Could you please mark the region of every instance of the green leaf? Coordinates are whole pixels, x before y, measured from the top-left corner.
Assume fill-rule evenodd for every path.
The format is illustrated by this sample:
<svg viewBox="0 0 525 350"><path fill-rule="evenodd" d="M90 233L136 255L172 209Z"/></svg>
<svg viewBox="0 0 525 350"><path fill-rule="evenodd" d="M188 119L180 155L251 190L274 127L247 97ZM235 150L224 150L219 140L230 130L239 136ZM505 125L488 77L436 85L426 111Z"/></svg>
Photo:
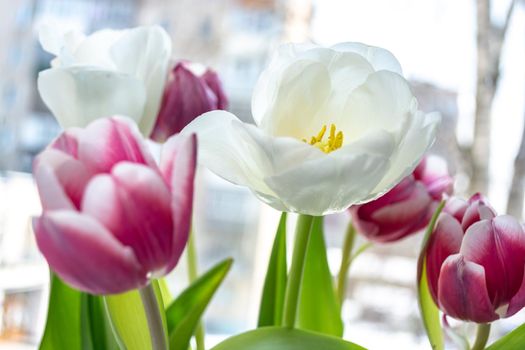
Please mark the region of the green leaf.
<svg viewBox="0 0 525 350"><path fill-rule="evenodd" d="M443 201L438 207L433 216L430 222L423 239L422 248L418 260L418 269L417 273L418 279L417 283L418 289L418 301L421 317L430 343L433 350L444 350L444 341L443 332L440 325L439 309L435 304L429 290L426 272L426 251L429 239L434 229L438 217L444 205Z"/></svg>
<svg viewBox="0 0 525 350"><path fill-rule="evenodd" d="M192 336L204 311L209 303L212 297L222 282L231 267L232 259L226 259L214 267L196 280L175 299L166 310L167 324L169 335L170 350L187 350Z"/></svg>
<svg viewBox="0 0 525 350"><path fill-rule="evenodd" d="M84 349L103 350L118 350L119 348L117 341L112 330L109 318L106 312L103 297L92 295L85 293L81 293L81 309L82 307L81 319L82 331L83 335Z"/></svg>
<svg viewBox="0 0 525 350"><path fill-rule="evenodd" d="M520 326L514 329L514 330L498 340L485 349L487 350L516 350L525 349L525 323Z"/></svg>
<svg viewBox="0 0 525 350"><path fill-rule="evenodd" d="M306 259L303 272L303 277L299 299L299 305L297 321L297 326L302 329L309 330L325 334L341 337L343 333L343 323L341 318L339 302L336 295L332 277L327 260L326 247L323 234L323 217L314 217L306 254Z"/></svg>
<svg viewBox="0 0 525 350"><path fill-rule="evenodd" d="M277 327L264 327L241 334L228 339L216 346L211 350L367 350L358 345L343 340L339 338L301 330Z"/></svg>
<svg viewBox="0 0 525 350"><path fill-rule="evenodd" d="M133 290L128 292L120 294L103 296L109 314L112 326L118 340L120 347L129 350L152 350L151 338L147 320L141 297L138 290ZM152 284L157 296L161 316L165 322L165 315L162 309L163 305L161 293L157 280L152 280Z"/></svg>
<svg viewBox="0 0 525 350"><path fill-rule="evenodd" d="M162 301L163 301L164 309L165 307L166 309L173 299L172 295L168 287L166 280L166 278L161 278L159 279L158 280L158 286L161 293Z"/></svg>
<svg viewBox="0 0 525 350"><path fill-rule="evenodd" d="M83 349L81 318L81 292L73 289L60 280L54 273L51 273L50 292L48 312L46 324L43 337L39 349L42 350L56 350L60 349L77 350Z"/></svg>
<svg viewBox="0 0 525 350"><path fill-rule="evenodd" d="M281 216L275 237L268 267L265 279L259 313L258 327L271 326L278 326L282 324L284 302L287 279L286 244L286 221L287 215L284 211Z"/></svg>

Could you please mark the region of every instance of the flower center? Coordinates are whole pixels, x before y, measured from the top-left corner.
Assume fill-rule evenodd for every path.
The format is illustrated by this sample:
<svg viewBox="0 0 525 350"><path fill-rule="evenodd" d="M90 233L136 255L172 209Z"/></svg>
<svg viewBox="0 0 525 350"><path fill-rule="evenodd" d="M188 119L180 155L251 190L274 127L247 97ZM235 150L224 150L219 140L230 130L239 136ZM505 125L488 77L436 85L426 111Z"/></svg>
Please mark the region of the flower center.
<svg viewBox="0 0 525 350"><path fill-rule="evenodd" d="M304 139L302 141L318 148L325 153L329 153L342 147L344 136L342 131L338 131L336 134L336 128L335 124L331 124L330 128L330 132L326 141L323 140L325 134L327 129L327 125L323 125L317 136L312 136L310 140Z"/></svg>

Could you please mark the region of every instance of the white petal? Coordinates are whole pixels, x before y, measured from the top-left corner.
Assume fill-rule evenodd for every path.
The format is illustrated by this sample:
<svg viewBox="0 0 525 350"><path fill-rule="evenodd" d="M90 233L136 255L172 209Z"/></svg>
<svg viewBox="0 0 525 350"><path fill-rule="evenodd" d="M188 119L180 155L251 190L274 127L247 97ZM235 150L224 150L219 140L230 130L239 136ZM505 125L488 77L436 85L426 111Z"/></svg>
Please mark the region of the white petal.
<svg viewBox="0 0 525 350"><path fill-rule="evenodd" d="M110 55L110 49L115 42L125 34L128 30L117 30L105 29L103 30L97 31L86 37L86 39L80 43L74 52L74 62L71 64L82 65L89 65L109 69L114 69L115 66Z"/></svg>
<svg viewBox="0 0 525 350"><path fill-rule="evenodd" d="M222 111L215 111L204 114L184 128L183 133L197 132L200 162L218 175L233 183L249 187L260 199L277 209L313 215L319 215L344 210L350 205L366 197L384 176L389 167L389 158L394 147L394 135L382 131L366 136L361 140L329 154L325 154L316 148L293 138L271 136L254 126L242 123L232 114Z"/></svg>
<svg viewBox="0 0 525 350"><path fill-rule="evenodd" d="M253 117L257 125L261 125L269 105L274 100L278 90L282 75L289 65L294 62L299 55L310 49L319 47L312 44L298 44L288 43L279 46L273 55L266 69L261 74L254 88L252 96L252 105L251 105Z"/></svg>
<svg viewBox="0 0 525 350"><path fill-rule="evenodd" d="M118 114L127 116L137 121L141 119L145 101L145 91L142 83L135 78L124 74L87 67L72 67L67 69L53 68L40 72L38 79L38 90L43 100L55 116L63 128L76 126L81 127L85 126L97 118L108 117Z"/></svg>
<svg viewBox="0 0 525 350"><path fill-rule="evenodd" d="M392 132L400 132L405 125L409 114L415 107L415 100L405 79L398 74L387 71L379 71L370 75L365 83L353 91L348 99L344 112L337 121L336 125L345 131L345 139L354 140L373 130L382 129Z"/></svg>
<svg viewBox="0 0 525 350"><path fill-rule="evenodd" d="M54 26L48 25L43 25L39 31L39 40L41 45L44 50L57 56L59 55L64 48L66 48L72 53L85 38L83 34L77 31L71 30L64 32L61 27Z"/></svg>
<svg viewBox="0 0 525 350"><path fill-rule="evenodd" d="M159 109L164 86L168 73L168 64L171 53L171 40L165 30L158 26L152 26L150 27L140 27L129 30L112 45L110 53L117 70L128 74L134 76L143 81L146 89L146 103L143 118L140 120L139 127L144 135L149 136L154 124Z"/></svg>
<svg viewBox="0 0 525 350"><path fill-rule="evenodd" d="M418 110L410 119L407 129L395 151L391 159L391 167L386 175L371 193L371 195L364 201L367 201L379 196L389 190L405 177L413 171L423 156L428 150L434 142L436 133L441 119L438 113L433 113L425 114Z"/></svg>
<svg viewBox="0 0 525 350"><path fill-rule="evenodd" d="M217 110L206 113L197 118L184 128L181 133L197 133L198 160L216 174L235 184L246 186L255 191L272 195L273 193L262 180L263 176L270 170L270 162L255 142L239 134L240 129L235 127L245 125L231 113Z"/></svg>
<svg viewBox="0 0 525 350"><path fill-rule="evenodd" d="M269 124L268 120L263 121L266 117L271 118L275 101L279 98L279 91L286 91L287 87L283 85L283 81L289 80L291 75L294 75L299 68L295 66L296 62L304 62L315 61L325 68L331 81L330 92L325 85L319 87L318 91L330 95L330 101L325 107L321 104L317 108L325 108L326 110L323 114L324 119L331 117L335 114L339 114L342 105L352 90L363 83L374 70L365 58L354 52L339 52L332 49L303 44L288 44L280 46L267 69L261 75L254 89L252 101L252 113L257 124L266 128ZM321 121L313 126L315 134L322 126L323 122ZM306 82L306 88L311 90L311 85L317 82ZM296 105L302 105L304 99L300 95L301 100L297 101Z"/></svg>
<svg viewBox="0 0 525 350"><path fill-rule="evenodd" d="M340 52L327 48L315 48L305 52L300 56L309 59L314 60L324 65L329 72L331 84L331 91L329 100L326 104L324 114L325 124L332 123L336 117L341 114L347 100L354 89L363 84L374 70L368 61L362 56L356 53L350 52ZM317 129L321 126L315 126Z"/></svg>
<svg viewBox="0 0 525 350"><path fill-rule="evenodd" d="M347 42L345 43L340 43L333 46L332 48L339 51L348 52L354 52L359 54L366 58L372 65L376 71L382 70L386 70L397 73L402 75L402 70L400 65L398 61L393 54L389 51L385 49L373 46L369 46L361 43L355 42Z"/></svg>
<svg viewBox="0 0 525 350"><path fill-rule="evenodd" d="M394 137L389 133L382 131L369 135L358 141L348 145L339 150L314 159L307 160L298 165L265 179L266 182L281 200L288 211L312 215L323 215L345 210L351 205L365 198L383 177L389 167L389 158L394 146Z"/></svg>
<svg viewBox="0 0 525 350"><path fill-rule="evenodd" d="M274 136L287 136L300 139L317 133L322 126L323 121L319 120L331 91L330 77L328 71L324 65L310 60L299 60L288 66L281 76L277 87L273 91L272 96L268 95L266 99L265 114L261 122L261 128ZM254 91L254 99L259 98L255 96L260 92Z"/></svg>

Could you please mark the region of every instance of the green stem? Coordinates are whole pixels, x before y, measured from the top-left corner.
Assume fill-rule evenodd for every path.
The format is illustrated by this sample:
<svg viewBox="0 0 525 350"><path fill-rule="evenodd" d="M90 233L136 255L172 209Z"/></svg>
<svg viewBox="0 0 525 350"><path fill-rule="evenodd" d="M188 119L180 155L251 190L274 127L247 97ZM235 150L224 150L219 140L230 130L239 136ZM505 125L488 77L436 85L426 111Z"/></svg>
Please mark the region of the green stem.
<svg viewBox="0 0 525 350"><path fill-rule="evenodd" d="M144 307L152 343L152 350L167 350L168 348L161 315L159 311L159 306L155 291L151 283L139 290L139 291Z"/></svg>
<svg viewBox="0 0 525 350"><path fill-rule="evenodd" d="M191 283L197 279L198 275L197 256L194 238L194 233L192 228L189 236L187 248L187 256L188 274L189 282ZM197 350L205 350L205 334L203 324L200 320L195 331L195 338Z"/></svg>
<svg viewBox="0 0 525 350"><path fill-rule="evenodd" d="M338 276L337 290L337 294L339 299L339 303L341 307L344 301L346 293L347 277L348 272L350 265L351 254L353 249L354 244L356 235L356 231L354 227L351 222L348 225L345 236L343 246L341 263Z"/></svg>
<svg viewBox="0 0 525 350"><path fill-rule="evenodd" d="M476 338L471 350L484 350L487 343L489 337L491 325L490 323L485 323L483 324L478 324Z"/></svg>
<svg viewBox="0 0 525 350"><path fill-rule="evenodd" d="M298 304L298 300L302 278L307 246L309 240L313 218L312 216L300 214L298 218L297 223L292 261L286 288L285 297L283 316L283 327L293 328L295 324Z"/></svg>

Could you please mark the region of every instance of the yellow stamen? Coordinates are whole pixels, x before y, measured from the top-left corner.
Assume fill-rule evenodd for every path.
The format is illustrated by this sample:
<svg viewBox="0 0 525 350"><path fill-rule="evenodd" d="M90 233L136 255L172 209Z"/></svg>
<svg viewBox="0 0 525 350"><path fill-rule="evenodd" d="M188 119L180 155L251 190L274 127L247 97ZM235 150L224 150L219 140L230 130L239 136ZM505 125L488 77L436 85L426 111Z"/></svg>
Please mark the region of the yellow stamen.
<svg viewBox="0 0 525 350"><path fill-rule="evenodd" d="M309 143L306 138L303 138L302 141L318 148L324 152L329 153L333 151L342 147L344 139L344 136L342 131L337 132L335 124L331 124L330 128L330 132L328 136L328 140L324 141L323 140L325 134L327 129L327 125L323 125L323 126L316 136L312 136Z"/></svg>

